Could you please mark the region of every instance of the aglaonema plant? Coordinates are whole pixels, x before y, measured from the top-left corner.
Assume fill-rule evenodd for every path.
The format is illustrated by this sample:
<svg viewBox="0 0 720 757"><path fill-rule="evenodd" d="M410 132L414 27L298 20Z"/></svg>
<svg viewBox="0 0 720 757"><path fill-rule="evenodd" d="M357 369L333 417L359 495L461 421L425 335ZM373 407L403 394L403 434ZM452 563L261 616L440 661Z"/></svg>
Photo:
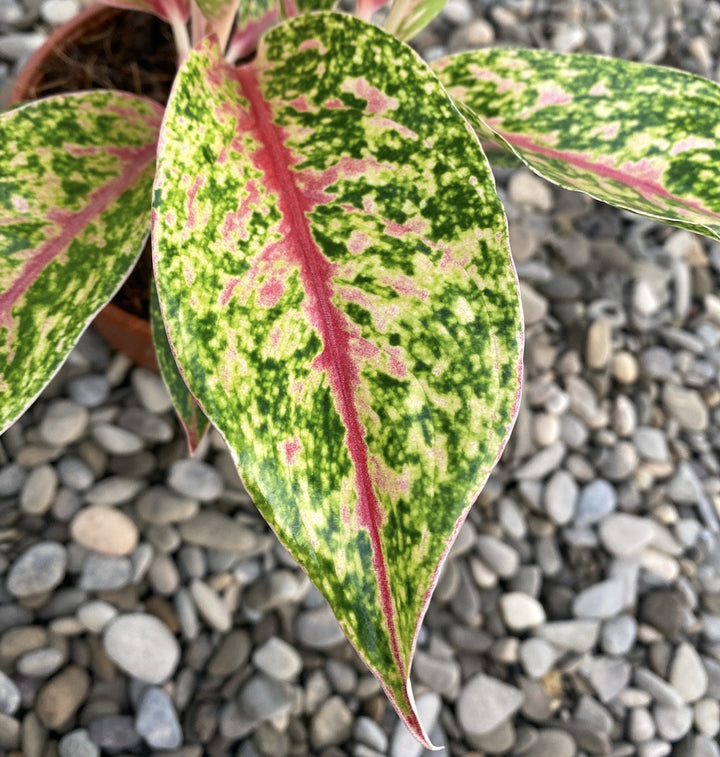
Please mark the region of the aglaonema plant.
<svg viewBox="0 0 720 757"><path fill-rule="evenodd" d="M439 0L396 0L382 28L368 22L383 0L358 0L355 16L331 11L322 0L202 0L130 0L122 5L154 13L171 24L179 55L179 69L167 107L127 93L102 90L55 96L23 105L0 116L0 428L11 425L49 382L92 319L122 286L151 232L155 282L149 291L152 328L161 369L193 450L212 423L227 442L245 484L265 519L328 599L343 629L379 681L410 731L425 745L430 744L416 713L409 676L419 626L453 539L509 438L520 396L523 329L516 277L510 255L506 220L480 140L492 140L557 184L700 233L719 237L720 192L715 185L720 91L713 82L673 70L596 57L521 50L477 50L426 65L405 42L440 10Z"/></svg>

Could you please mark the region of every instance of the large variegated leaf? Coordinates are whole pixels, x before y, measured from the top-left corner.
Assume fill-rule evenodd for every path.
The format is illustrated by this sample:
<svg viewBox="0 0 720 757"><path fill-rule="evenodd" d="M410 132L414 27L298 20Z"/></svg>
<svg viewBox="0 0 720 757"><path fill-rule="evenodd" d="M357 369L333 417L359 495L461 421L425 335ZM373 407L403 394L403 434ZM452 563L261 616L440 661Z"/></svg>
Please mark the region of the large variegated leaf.
<svg viewBox="0 0 720 757"><path fill-rule="evenodd" d="M114 7L125 8L132 10L139 10L154 14L160 18L171 23L178 22L186 22L190 16L190 0L102 0L102 4Z"/></svg>
<svg viewBox="0 0 720 757"><path fill-rule="evenodd" d="M194 454L209 428L209 421L200 408L197 401L190 392L178 368L170 345L167 336L158 301L156 288L153 281L151 288L150 315L151 332L161 375L167 387L178 417L185 432L190 453Z"/></svg>
<svg viewBox="0 0 720 757"><path fill-rule="evenodd" d="M93 91L44 99L0 115L0 329L0 431L4 429L20 415L53 376L96 313L111 298L134 265L150 230L150 199L157 139L162 113L161 107L153 102L119 92Z"/></svg>
<svg viewBox="0 0 720 757"><path fill-rule="evenodd" d="M225 64L212 40L193 51L178 75L161 134L153 216L154 257L159 297L170 340L188 386L231 447L243 479L264 516L330 602L346 634L381 681L407 726L427 744L415 711L408 675L416 636L444 558L460 524L503 448L517 409L522 331L516 279L509 255L504 214L479 143L431 71L410 48L376 27L346 15L322 13L302 16L272 29L263 39L254 62L238 69Z"/></svg>
<svg viewBox="0 0 720 757"><path fill-rule="evenodd" d="M720 160L720 86L706 79L671 69L596 56L515 49L484 49L451 56L432 64L450 94L477 114L479 131L490 130L538 173L566 188L579 189L603 201L720 239L720 188L715 167Z"/></svg>

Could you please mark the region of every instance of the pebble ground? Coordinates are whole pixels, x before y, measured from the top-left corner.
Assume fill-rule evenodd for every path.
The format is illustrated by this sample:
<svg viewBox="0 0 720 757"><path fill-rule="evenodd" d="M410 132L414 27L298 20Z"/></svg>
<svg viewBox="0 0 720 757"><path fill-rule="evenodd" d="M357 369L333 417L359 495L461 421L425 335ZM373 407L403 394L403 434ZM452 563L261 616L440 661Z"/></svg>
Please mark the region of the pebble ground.
<svg viewBox="0 0 720 757"><path fill-rule="evenodd" d="M600 205L587 198L552 188L524 170L500 171L496 177L507 206L527 321L526 388L514 438L460 534L443 573L421 634L413 675L419 708L434 740L455 757L504 754L544 757L583 755L717 757L720 718L720 245ZM159 377L131 365L90 331L37 404L0 439L0 754L33 757L164 754L170 757L285 757L289 755L419 757L425 753L412 741L342 635L327 606L258 517L218 436L211 436L196 459L190 461ZM450 0L441 17L418 41L427 58L475 45L514 44L614 54L717 76L720 3L695 0L614 1ZM11 75L51 28L79 10L76 0L0 0L0 82Z"/></svg>

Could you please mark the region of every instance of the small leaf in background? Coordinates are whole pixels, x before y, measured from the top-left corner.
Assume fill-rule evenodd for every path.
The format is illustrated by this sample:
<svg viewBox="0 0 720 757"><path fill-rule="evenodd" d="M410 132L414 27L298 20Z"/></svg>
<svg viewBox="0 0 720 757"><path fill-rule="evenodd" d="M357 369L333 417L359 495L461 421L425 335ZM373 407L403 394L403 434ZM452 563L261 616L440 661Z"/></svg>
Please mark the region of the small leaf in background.
<svg viewBox="0 0 720 757"><path fill-rule="evenodd" d="M278 0L245 0L240 3L235 30L231 38L228 54L228 60L232 62L248 56L256 50L260 36L278 20Z"/></svg>
<svg viewBox="0 0 720 757"><path fill-rule="evenodd" d="M197 5L208 25L203 31L203 37L207 34L216 34L219 40L220 45L223 49L226 45L232 29L240 0L196 0Z"/></svg>
<svg viewBox="0 0 720 757"><path fill-rule="evenodd" d="M715 168L720 161L720 87L712 81L676 70L590 55L553 53L548 51L494 48L457 54L435 62L432 66L450 94L476 114L480 126L490 129L536 172L563 187L580 190L602 201L720 239L720 186Z"/></svg>
<svg viewBox="0 0 720 757"><path fill-rule="evenodd" d="M190 454L194 454L209 428L209 422L195 398L190 392L179 371L170 345L167 336L157 296L157 290L153 281L151 287L150 316L151 331L161 375L168 389L179 419L187 437Z"/></svg>
<svg viewBox="0 0 720 757"><path fill-rule="evenodd" d="M447 0L395 0L384 25L385 29L402 40L410 40L437 16L446 4Z"/></svg>
<svg viewBox="0 0 720 757"><path fill-rule="evenodd" d="M154 172L156 147L163 108L152 101L122 93L97 90L42 99L0 115L0 267L0 431L17 418L52 378L98 310L111 299L135 264L150 230L148 206Z"/></svg>
<svg viewBox="0 0 720 757"><path fill-rule="evenodd" d="M153 216L155 274L164 320L187 386L229 444L244 481L264 517L328 599L346 634L378 677L403 720L418 740L429 743L416 714L408 677L415 640L444 559L462 522L503 448L518 408L522 327L516 277L509 254L505 216L480 145L430 69L408 47L380 29L345 14L303 14L267 32L252 63L237 69L226 64L212 39L193 50L176 80L161 134Z"/></svg>
<svg viewBox="0 0 720 757"><path fill-rule="evenodd" d="M151 13L170 23L185 22L190 18L190 0L102 0L102 4L114 7L123 8Z"/></svg>

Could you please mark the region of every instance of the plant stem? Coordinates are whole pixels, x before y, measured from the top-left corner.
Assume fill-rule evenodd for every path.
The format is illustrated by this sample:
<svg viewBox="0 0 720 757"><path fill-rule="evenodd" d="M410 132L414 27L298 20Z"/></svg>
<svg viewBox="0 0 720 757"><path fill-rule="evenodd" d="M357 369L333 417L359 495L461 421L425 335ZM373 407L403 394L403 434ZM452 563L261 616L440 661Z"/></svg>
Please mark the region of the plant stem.
<svg viewBox="0 0 720 757"><path fill-rule="evenodd" d="M178 68L181 65L189 53L191 46L189 34L186 22L179 16L173 14L169 19L176 47L178 58Z"/></svg>
<svg viewBox="0 0 720 757"><path fill-rule="evenodd" d="M383 26L386 31L395 35L401 23L407 12L408 6L412 6L412 0L394 0L392 6Z"/></svg>

